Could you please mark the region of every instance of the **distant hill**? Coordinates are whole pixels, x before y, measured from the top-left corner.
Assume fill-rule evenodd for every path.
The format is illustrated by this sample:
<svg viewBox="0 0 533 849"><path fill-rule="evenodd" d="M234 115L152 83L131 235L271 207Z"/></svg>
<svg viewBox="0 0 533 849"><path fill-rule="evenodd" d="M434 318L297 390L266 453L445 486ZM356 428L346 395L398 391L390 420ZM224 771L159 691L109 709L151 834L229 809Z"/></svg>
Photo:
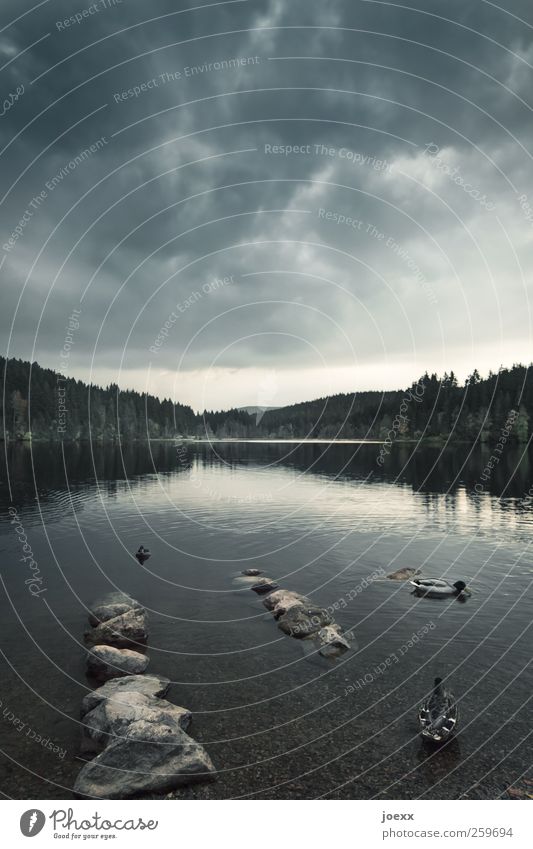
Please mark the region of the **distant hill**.
<svg viewBox="0 0 533 849"><path fill-rule="evenodd" d="M279 407L257 406L244 406L236 409L246 412L250 415L255 415L259 413L265 413L265 412L279 409Z"/></svg>

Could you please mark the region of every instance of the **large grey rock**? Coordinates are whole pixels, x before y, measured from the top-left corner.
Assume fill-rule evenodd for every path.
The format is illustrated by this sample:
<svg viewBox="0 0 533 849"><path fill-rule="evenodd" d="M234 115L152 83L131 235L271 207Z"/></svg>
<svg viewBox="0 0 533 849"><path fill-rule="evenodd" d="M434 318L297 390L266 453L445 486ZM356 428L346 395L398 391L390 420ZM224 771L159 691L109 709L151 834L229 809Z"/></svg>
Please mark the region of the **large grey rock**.
<svg viewBox="0 0 533 849"><path fill-rule="evenodd" d="M79 795L99 798L116 799L173 789L182 784L215 779L215 769L204 748L189 737L185 730L191 721L190 711L158 697L168 689L168 679L140 675L112 680L84 698L82 707L83 727L82 750L88 753L98 753L94 759L84 765L77 778L73 790Z"/></svg>
<svg viewBox="0 0 533 849"><path fill-rule="evenodd" d="M94 646L104 644L120 647L129 647L145 643L148 635L147 628L147 619L145 611L141 607L131 609L117 616L102 622L95 627L85 632L85 640L87 644Z"/></svg>
<svg viewBox="0 0 533 849"><path fill-rule="evenodd" d="M146 655L127 649L119 649L112 646L102 645L96 645L87 656L87 663L88 673L98 681L102 682L119 677L144 673L149 663L149 659Z"/></svg>
<svg viewBox="0 0 533 849"><path fill-rule="evenodd" d="M123 704L127 705L129 696L134 693L139 693L146 696L159 697L166 695L170 686L170 681L166 677L151 675L133 675L127 677L110 680L102 686L86 695L82 701L81 712L82 718L104 700L119 696Z"/></svg>
<svg viewBox="0 0 533 849"><path fill-rule="evenodd" d="M327 611L323 608L306 606L299 604L294 604L287 609L278 619L278 626L282 631L290 636L301 639L305 638L331 624L332 620Z"/></svg>
<svg viewBox="0 0 533 849"><path fill-rule="evenodd" d="M190 783L215 779L215 769L205 749L173 723L138 720L128 726L127 737L114 739L102 753L82 768L74 785L74 792L80 795L105 799L122 799L134 795L165 791Z"/></svg>
<svg viewBox="0 0 533 849"><path fill-rule="evenodd" d="M83 718L83 728L82 751L89 752L99 752L116 739L129 737L132 724L140 722L150 723L154 725L163 724L178 730L186 730L192 718L191 712L186 709L172 704L165 700L134 691L127 694L127 699L120 693L103 700Z"/></svg>
<svg viewBox="0 0 533 849"><path fill-rule="evenodd" d="M293 591L281 589L268 595L263 601L263 605L272 612L275 618L277 619L292 607L299 606L313 607L313 601Z"/></svg>
<svg viewBox="0 0 533 849"><path fill-rule="evenodd" d="M94 602L91 606L89 613L89 622L91 626L95 627L101 622L105 622L133 609L142 609L138 601L126 594L121 592L113 592Z"/></svg>

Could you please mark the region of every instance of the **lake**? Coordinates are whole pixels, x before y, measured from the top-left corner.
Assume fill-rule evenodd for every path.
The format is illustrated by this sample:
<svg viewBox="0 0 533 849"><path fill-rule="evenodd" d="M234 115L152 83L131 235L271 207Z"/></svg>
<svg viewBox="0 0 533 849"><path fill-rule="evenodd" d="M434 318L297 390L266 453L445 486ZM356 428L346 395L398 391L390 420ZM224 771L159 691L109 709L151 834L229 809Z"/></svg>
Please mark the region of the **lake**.
<svg viewBox="0 0 533 849"><path fill-rule="evenodd" d="M510 447L487 476L488 448L396 445L382 468L376 462L378 444L299 444L230 442L135 445L9 445L1 472L2 591L0 724L3 792L11 798L73 798L70 789L79 769L80 703L88 688L83 640L88 605L99 595L120 588L137 598L150 613L149 671L171 678L170 700L193 710L192 736L205 745L219 772L218 782L177 791L178 798L496 798L525 773L531 764L530 733L533 503L524 499L533 481L533 452ZM354 636L352 649L335 661L325 660L282 632L239 574L248 567L261 569L283 587L309 595L319 606L335 605L337 622ZM447 676L461 706L457 738L443 750L428 749L417 734L417 707L436 675ZM465 580L473 594L464 602L413 597L409 585L387 580L384 575L403 567L420 568L424 574ZM31 574L7 510L15 507L40 572L39 594L33 597L25 582ZM132 555L141 543L152 550L152 557L142 567Z"/></svg>

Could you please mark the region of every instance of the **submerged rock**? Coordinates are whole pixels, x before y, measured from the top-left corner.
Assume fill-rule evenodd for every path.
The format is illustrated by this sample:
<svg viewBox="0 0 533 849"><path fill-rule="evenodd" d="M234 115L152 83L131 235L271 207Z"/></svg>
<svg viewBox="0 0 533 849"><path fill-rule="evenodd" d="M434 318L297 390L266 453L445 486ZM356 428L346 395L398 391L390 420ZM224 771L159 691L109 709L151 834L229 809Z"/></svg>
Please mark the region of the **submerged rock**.
<svg viewBox="0 0 533 849"><path fill-rule="evenodd" d="M120 649L107 645L96 645L87 656L87 664L88 674L101 682L128 675L144 674L149 663L149 659L146 655L127 649Z"/></svg>
<svg viewBox="0 0 533 849"><path fill-rule="evenodd" d="M407 567L406 568L400 569L388 575L387 574L387 578L392 580L399 581L406 581L411 579L412 577L420 572L421 570Z"/></svg>
<svg viewBox="0 0 533 849"><path fill-rule="evenodd" d="M148 636L147 627L147 617L145 612L141 607L137 607L102 622L95 627L85 632L85 640L88 645L96 646L102 644L120 647L129 647L136 644L142 644L146 642Z"/></svg>
<svg viewBox="0 0 533 849"><path fill-rule="evenodd" d="M329 658L338 656L346 651L351 647L346 638L342 636L341 629L338 624L332 624L319 630L314 637L315 642L319 647L319 654Z"/></svg>
<svg viewBox="0 0 533 849"><path fill-rule="evenodd" d="M82 751L100 754L84 765L77 778L73 789L78 795L110 799L126 798L136 794L170 790L184 784L215 779L215 769L205 749L185 732L191 721L191 712L158 697L168 690L169 680L155 676L133 676L107 682L104 686L85 697L82 708L83 726Z"/></svg>
<svg viewBox="0 0 533 849"><path fill-rule="evenodd" d="M258 594L264 594L272 592L278 589L279 585L274 582L268 578L263 578L258 582L251 587L252 590Z"/></svg>
<svg viewBox="0 0 533 849"><path fill-rule="evenodd" d="M292 607L295 606L308 606L312 608L313 604L311 600L295 592L281 589L268 595L263 601L263 605L272 612L276 619Z"/></svg>
<svg viewBox="0 0 533 849"><path fill-rule="evenodd" d="M296 604L291 606L278 617L278 626L282 631L290 636L301 639L305 638L317 632L326 626L330 625L332 621L330 616L324 608L304 606L299 604Z"/></svg>
<svg viewBox="0 0 533 849"><path fill-rule="evenodd" d="M119 592L115 592L109 594L93 603L89 612L89 622L91 626L96 627L100 622L104 622L123 614L133 609L142 609L140 603L125 593Z"/></svg>
<svg viewBox="0 0 533 849"><path fill-rule="evenodd" d="M264 607L271 612L278 623L278 627L286 634L294 638L313 641L319 653L325 657L331 658L340 655L351 647L346 637L342 635L341 627L334 622L328 610L317 606L312 600L294 591L282 589L276 589L267 594L263 601Z"/></svg>
<svg viewBox="0 0 533 849"><path fill-rule="evenodd" d="M511 799L522 799L533 800L533 780L524 777L518 784L517 786L511 786L507 788L506 792Z"/></svg>
<svg viewBox="0 0 533 849"><path fill-rule="evenodd" d="M308 598L296 592L289 590L280 589L271 593L263 600L263 604L273 615L278 622L278 627L289 636L300 639L312 641L322 656L330 658L337 656L350 648L347 638L342 635L340 626L334 622L327 609L318 607Z"/></svg>

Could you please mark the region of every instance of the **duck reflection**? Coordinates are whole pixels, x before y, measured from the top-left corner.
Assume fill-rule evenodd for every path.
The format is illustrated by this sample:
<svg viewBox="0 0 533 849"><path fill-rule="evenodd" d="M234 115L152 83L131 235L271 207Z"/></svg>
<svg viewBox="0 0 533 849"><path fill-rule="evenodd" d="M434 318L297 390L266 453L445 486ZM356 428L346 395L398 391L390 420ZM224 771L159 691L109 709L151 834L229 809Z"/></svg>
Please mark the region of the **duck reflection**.
<svg viewBox="0 0 533 849"><path fill-rule="evenodd" d="M454 737L447 742L437 746L431 741L422 740L420 747L417 753L417 759L420 765L416 771L422 775L431 787L438 782L445 779L461 762L461 750L458 738Z"/></svg>

